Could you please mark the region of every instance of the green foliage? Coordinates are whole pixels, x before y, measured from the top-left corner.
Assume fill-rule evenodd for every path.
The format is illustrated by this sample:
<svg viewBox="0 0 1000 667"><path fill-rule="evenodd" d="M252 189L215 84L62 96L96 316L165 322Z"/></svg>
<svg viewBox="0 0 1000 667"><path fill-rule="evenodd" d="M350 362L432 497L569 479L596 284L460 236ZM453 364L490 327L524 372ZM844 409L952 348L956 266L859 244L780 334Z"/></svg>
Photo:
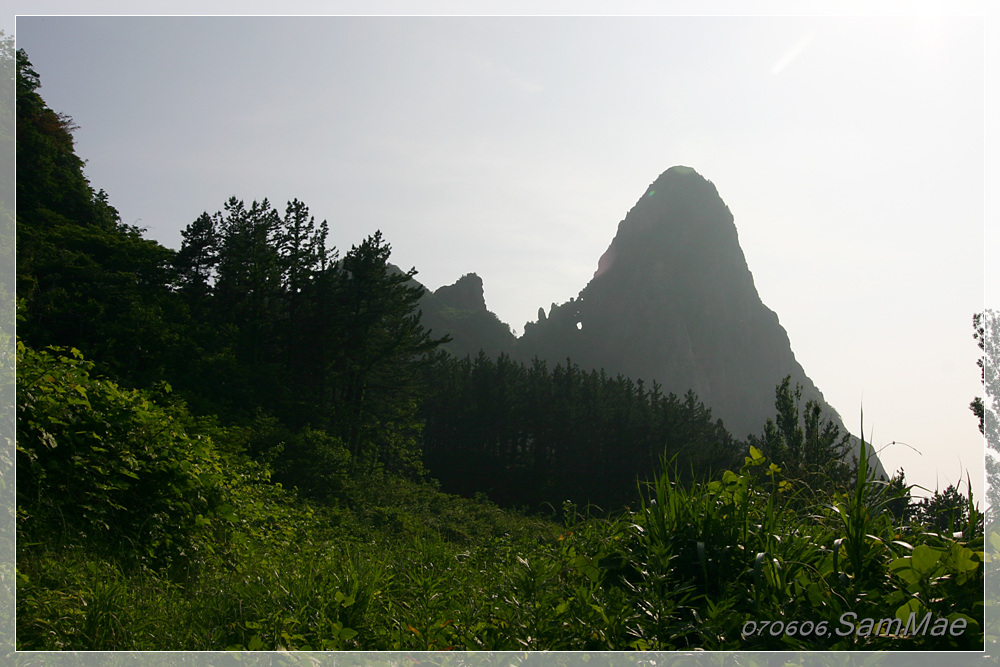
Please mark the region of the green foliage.
<svg viewBox="0 0 1000 667"><path fill-rule="evenodd" d="M739 473L727 473L717 482L687 489L664 477L657 480L635 522L639 538L629 557L650 584L654 573L667 582L664 589L686 591L690 614L701 621L691 629L690 645L706 648L737 647L749 649L924 648L973 648L981 640L983 555L981 535L967 534L964 538L921 533L917 527L909 536L910 543L900 540L889 516L883 511L885 498L873 490L864 455L860 461L854 490L848 495L834 493L831 503L813 506L805 517L774 499L793 491L797 483L776 479L781 471L753 447ZM855 619L903 618L904 609L932 613L933 621L964 619L969 628L958 637L931 633L889 638L861 627L847 633L844 614L855 614ZM759 629L762 619L793 630L775 632L755 632L742 636L749 620ZM821 621L830 632L818 637L813 631ZM678 632L664 626L652 640ZM805 636L796 629L808 620L811 635ZM934 567L926 561L933 552Z"/></svg>
<svg viewBox="0 0 1000 667"><path fill-rule="evenodd" d="M307 426L298 431L293 431L282 425L274 418L259 414L248 427L230 429L231 437L238 435L241 442L239 449L247 451L254 459L264 462L272 469L274 481L290 488L294 487L302 496L323 502L332 503L342 495L354 467L350 454L340 438Z"/></svg>
<svg viewBox="0 0 1000 667"><path fill-rule="evenodd" d="M796 491L758 449L750 451L742 467L714 483L683 483L664 474L646 487L641 510L611 517L580 514L572 504L564 506L562 525L507 513L488 503L448 496L428 486L378 472L348 484L338 508L308 505L270 482L266 468L248 458L228 454L222 501L229 506L230 520L216 523L210 549L200 551L201 566L179 579L168 570L127 571L86 551L29 547L19 563L19 648L164 650L179 647L206 650L612 650L759 649L774 650L859 649L970 649L982 642L982 542L917 532L900 541L889 525L846 501L817 506L807 516L784 509L773 498ZM859 630L842 636L844 613L862 618L895 618L911 609L932 613L932 623L964 621L968 628L958 637L937 634L897 637ZM870 549L859 569L850 559L847 535L854 520L873 533L864 537ZM210 428L223 451L235 449L246 435L233 429ZM764 620L783 631L742 633L748 622ZM815 627L829 628L828 635L815 636Z"/></svg>
<svg viewBox="0 0 1000 667"><path fill-rule="evenodd" d="M140 559L169 560L184 557L193 537L207 525L215 504L216 488L223 470L209 440L185 433L177 416L153 403L141 392L122 389L115 383L90 376L93 365L76 350L32 350L19 341L17 351L18 432L17 455L19 533L29 541L61 533L64 540L127 545Z"/></svg>
<svg viewBox="0 0 1000 667"><path fill-rule="evenodd" d="M171 306L166 286L169 251L154 242L143 239L138 230L126 228L114 229L83 225L71 220L52 220L52 224L43 225L19 208L18 221L18 288L27 305L20 333L28 343L40 348L50 344L81 348L107 373L132 384L147 385L162 379L164 357L178 345L178 332L166 322Z"/></svg>
<svg viewBox="0 0 1000 667"><path fill-rule="evenodd" d="M977 632L983 627L984 600L982 594L984 554L982 550L957 541L947 541L941 544L923 544L915 546L910 554L891 561L889 568L895 578L901 582L900 591L887 597L894 600L902 597L906 601L895 611L895 617L907 621L913 613L916 619L921 619L930 614L934 624L940 624L942 619L947 619L949 627L957 621ZM942 633L937 640L929 642L939 649L971 648L967 640L958 639Z"/></svg>

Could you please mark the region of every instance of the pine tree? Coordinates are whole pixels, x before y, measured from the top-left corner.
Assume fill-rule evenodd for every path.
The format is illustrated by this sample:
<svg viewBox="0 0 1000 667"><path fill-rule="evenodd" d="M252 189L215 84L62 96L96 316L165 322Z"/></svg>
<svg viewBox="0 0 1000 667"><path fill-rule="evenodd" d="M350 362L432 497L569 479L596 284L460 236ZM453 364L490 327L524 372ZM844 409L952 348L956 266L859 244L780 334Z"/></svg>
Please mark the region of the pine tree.
<svg viewBox="0 0 1000 667"><path fill-rule="evenodd" d="M305 204L296 198L287 203L285 214L275 234L275 241L281 278L283 299L280 325L277 332L283 369L282 385L288 387L297 387L300 391L289 391L287 399L291 404L284 406L283 412L295 422L308 421L305 405L309 402L309 391L315 388L317 359L321 352L316 345L310 345L311 334L309 330L312 309L321 307L315 290L316 282L327 267L328 253L326 246L328 226L325 220L318 225ZM317 340L315 344L324 345L327 341Z"/></svg>
<svg viewBox="0 0 1000 667"><path fill-rule="evenodd" d="M243 202L233 197L225 205L225 216L221 219L218 275L215 286L216 306L227 323L238 328L237 351L239 360L254 369L255 379L261 382L263 366L271 360L274 329L279 314L281 285L280 263L275 242L280 217L265 198L262 202L253 201L248 209Z"/></svg>
<svg viewBox="0 0 1000 667"><path fill-rule="evenodd" d="M215 275L215 269L219 262L219 246L218 229L221 217L218 213L214 217L205 212L181 232L183 240L181 248L174 260L178 286L181 292L193 303L203 303L212 292Z"/></svg>
<svg viewBox="0 0 1000 667"><path fill-rule="evenodd" d="M800 412L801 386L797 385L794 390L790 387L790 376L786 376L775 390L775 405L777 412L775 419L767 419L762 437L750 437L750 444L759 447L768 458L781 467L784 477L801 481L810 489L817 490L824 488L843 487L851 478L850 470L845 460L850 444L850 434L841 435L839 427L830 420L823 421L822 410L816 402L811 400L806 403L804 413Z"/></svg>
<svg viewBox="0 0 1000 667"><path fill-rule="evenodd" d="M429 362L429 355L448 338L435 339L420 325L421 312L416 308L424 289L411 281L417 270L401 273L388 263L392 248L378 231L348 252L336 274L336 297L339 310L337 324L337 346L333 351L332 378L334 385L332 412L338 429L355 458L365 456L402 468L412 467L416 460L418 425L416 415L421 365Z"/></svg>

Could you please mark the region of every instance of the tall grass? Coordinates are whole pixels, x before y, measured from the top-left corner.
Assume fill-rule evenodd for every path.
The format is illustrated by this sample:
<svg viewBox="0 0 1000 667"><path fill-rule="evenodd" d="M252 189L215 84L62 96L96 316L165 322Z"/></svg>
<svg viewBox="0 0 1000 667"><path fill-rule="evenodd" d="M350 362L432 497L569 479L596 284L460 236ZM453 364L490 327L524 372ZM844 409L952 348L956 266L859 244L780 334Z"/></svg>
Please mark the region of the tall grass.
<svg viewBox="0 0 1000 667"><path fill-rule="evenodd" d="M652 646L667 646L681 639L697 647L778 649L801 648L975 648L982 639L982 602L977 583L982 581L982 537L973 530L948 536L925 531L921 526L895 526L888 507L905 489L893 489L875 478L868 462L869 446L863 442L854 482L824 502L802 505L807 495L753 447L739 472L725 472L719 481L683 488L666 473L649 486L636 520L637 546L631 552L635 570L645 573L644 594L655 596L672 587L674 600L685 600L679 616L690 614L699 621L685 638L668 625L643 638ZM969 626L961 636L891 637L873 628L850 632L842 619L906 619L911 611L954 622L961 617ZM975 525L977 511L971 506L969 526ZM903 531L918 546L898 539ZM827 632L821 635L816 629L821 622Z"/></svg>
<svg viewBox="0 0 1000 667"><path fill-rule="evenodd" d="M655 650L980 649L983 641L983 539L973 514L960 533L943 533L895 523L886 508L893 492L872 478L863 452L853 486L823 499L813 497L753 448L740 468L711 481L682 483L674 465L642 488L638 509L612 516L587 514L567 505L561 522L503 512L489 503L449 497L425 485L383 478L366 480L340 508L311 507L275 487L254 483L231 498L233 517L192 555L192 567L177 571L123 565L126 553L101 553L68 544L21 544L18 556L18 648L24 650L276 650ZM857 620L898 618L913 612L968 625L961 635L890 636L884 628L839 635L844 613Z"/></svg>

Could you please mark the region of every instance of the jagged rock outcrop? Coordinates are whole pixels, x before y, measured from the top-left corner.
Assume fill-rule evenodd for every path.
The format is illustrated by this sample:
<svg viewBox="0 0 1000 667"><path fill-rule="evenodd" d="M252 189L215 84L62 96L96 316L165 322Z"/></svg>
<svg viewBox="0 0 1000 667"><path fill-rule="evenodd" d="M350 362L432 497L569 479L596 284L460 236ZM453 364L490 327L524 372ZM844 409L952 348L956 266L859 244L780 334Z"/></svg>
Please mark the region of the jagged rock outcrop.
<svg viewBox="0 0 1000 667"><path fill-rule="evenodd" d="M508 325L504 324L486 305L482 278L472 272L461 277L456 283L442 287L432 293L426 292L420 304L423 314L422 323L436 337L448 334L453 339L442 347L459 358L468 355L476 356L480 350L493 357L512 348L515 338Z"/></svg>
<svg viewBox="0 0 1000 667"><path fill-rule="evenodd" d="M775 313L761 302L742 251L732 215L713 184L691 168L672 167L655 180L620 223L614 240L601 258L593 278L574 300L553 306L547 316L527 325L514 356L526 360L536 355L553 363L571 358L576 364L663 385L663 391L681 395L692 389L737 439L761 432L767 418L775 416L775 388L787 374L802 387L802 404L814 398L839 426L840 419L794 357L788 336Z"/></svg>
<svg viewBox="0 0 1000 667"><path fill-rule="evenodd" d="M481 312L487 311L483 281L476 273L470 273L463 276L453 284L441 287L433 293L440 304L458 310Z"/></svg>

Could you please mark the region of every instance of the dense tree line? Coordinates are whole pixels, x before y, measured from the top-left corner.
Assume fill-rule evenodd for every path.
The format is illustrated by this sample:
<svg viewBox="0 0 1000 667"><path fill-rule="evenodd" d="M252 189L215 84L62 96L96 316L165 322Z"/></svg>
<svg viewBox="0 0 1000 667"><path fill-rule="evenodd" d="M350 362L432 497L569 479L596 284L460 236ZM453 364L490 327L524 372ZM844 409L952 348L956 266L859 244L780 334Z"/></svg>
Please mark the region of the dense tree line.
<svg viewBox="0 0 1000 667"><path fill-rule="evenodd" d="M668 460L678 463L680 472L704 477L732 465L738 449L730 435L691 391L682 398L662 392L658 383L649 388L622 376L611 377L601 371L583 371L569 360L550 369L537 358L529 367L501 353L495 360L481 352L476 358L441 358L434 370L435 393L423 402L425 459L431 472L450 490L467 494L483 491L499 502L529 505L566 500L609 507L637 499L636 479L649 479Z"/></svg>

